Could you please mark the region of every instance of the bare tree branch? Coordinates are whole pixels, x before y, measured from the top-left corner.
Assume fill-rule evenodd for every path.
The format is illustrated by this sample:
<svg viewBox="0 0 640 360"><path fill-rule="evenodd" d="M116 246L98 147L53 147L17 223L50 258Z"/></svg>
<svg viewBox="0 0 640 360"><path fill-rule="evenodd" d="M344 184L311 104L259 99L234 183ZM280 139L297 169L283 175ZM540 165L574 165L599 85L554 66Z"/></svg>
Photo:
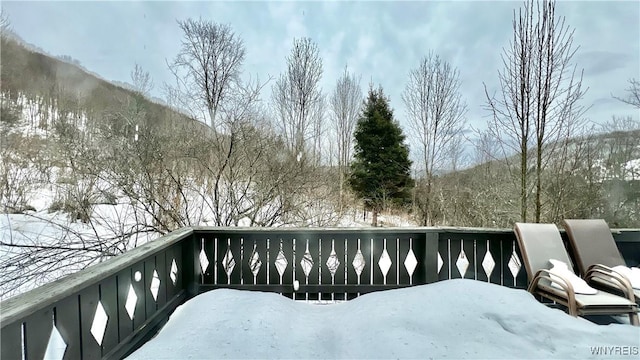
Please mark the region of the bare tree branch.
<svg viewBox="0 0 640 360"><path fill-rule="evenodd" d="M137 91L144 96L148 96L151 90L153 89L154 85L149 73L143 69L140 65L136 63L130 75L134 86Z"/></svg>
<svg viewBox="0 0 640 360"><path fill-rule="evenodd" d="M623 98L614 96L614 98L625 103L640 109L640 81L632 78L628 80L630 86L626 89L628 93L626 98Z"/></svg>
<svg viewBox="0 0 640 360"><path fill-rule="evenodd" d="M466 103L461 99L460 88L459 71L432 52L422 58L418 67L410 71L409 80L402 95L413 136L419 145L419 150L424 172L425 188L421 193L419 204L423 225L433 225L433 208L432 189L434 177L437 170L443 170L447 162L452 160L450 146L462 137L462 131L466 123L465 115L467 110Z"/></svg>
<svg viewBox="0 0 640 360"><path fill-rule="evenodd" d="M572 65L572 60L577 48L573 46L573 32L565 22L565 18L555 16L555 1L544 1L526 0L517 17L514 10L513 35L510 47L504 50L502 57L504 69L499 74L501 92L498 97L490 96L485 85L488 107L493 116L488 125L489 132L499 143L506 161L516 153L519 159L517 178L520 190L520 211L521 221L527 221L530 193L533 192L535 200L534 205L535 221L539 222L541 218L543 201L542 197L543 173L557 147L567 145L564 141L569 131L582 128L576 123L583 121L582 117L586 109L579 104L586 91L582 86L582 72L577 72L576 66ZM533 190L529 180L533 173Z"/></svg>
<svg viewBox="0 0 640 360"><path fill-rule="evenodd" d="M208 122L213 129L217 129L219 112L225 101L230 95L232 87L236 85L239 80L240 70L244 61L246 52L243 41L234 33L230 25L220 24L204 20L187 19L187 20L177 22L184 34L181 49L171 66L175 72L184 71L183 76L176 76L184 81L187 89L193 87L196 92L191 93L190 99L199 101L207 110Z"/></svg>
<svg viewBox="0 0 640 360"><path fill-rule="evenodd" d="M323 99L319 84L323 72L322 63L317 45L310 38L302 38L294 40L293 47L290 54L287 58L287 69L276 82L272 89L272 95L278 118L278 125L283 135L289 151L299 157L305 155L307 142L313 139L314 135L313 126L314 119L318 118L318 112L323 110L319 105Z"/></svg>

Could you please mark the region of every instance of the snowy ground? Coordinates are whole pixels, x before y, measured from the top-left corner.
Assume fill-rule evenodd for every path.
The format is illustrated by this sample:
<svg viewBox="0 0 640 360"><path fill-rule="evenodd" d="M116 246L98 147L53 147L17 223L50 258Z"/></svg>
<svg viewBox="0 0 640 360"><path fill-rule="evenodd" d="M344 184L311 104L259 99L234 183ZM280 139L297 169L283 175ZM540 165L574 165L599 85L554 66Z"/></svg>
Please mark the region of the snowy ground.
<svg viewBox="0 0 640 360"><path fill-rule="evenodd" d="M102 245L107 244L113 247L106 250L116 253L132 248L158 237L155 233L140 233L121 241L119 235L125 233L134 227L135 223L129 207L125 205L96 205L94 211L96 218L89 224L71 220L66 213L58 212L49 213L46 209L49 204L44 197L38 197L34 204L37 211L31 211L26 214L0 214L0 291L0 301L55 280L65 275L82 269L104 259L100 256Z"/></svg>
<svg viewBox="0 0 640 360"><path fill-rule="evenodd" d="M94 253L80 250L86 246L93 247L98 246L100 241L110 244L118 244L118 248L129 249L159 237L158 233L146 232L132 236L125 241L119 241L120 234L125 234L135 228L140 215L121 198L117 205L100 204L94 207L94 217L89 225L78 221L72 222L66 213L59 212L49 213L47 209L55 197L52 190L45 188L39 188L31 203L36 210L27 214L0 214L0 270L0 301L12 297L57 279L65 275L79 270L102 259ZM353 212L345 214L336 225L342 227L365 227L371 224L371 212L365 218L360 210L356 217ZM404 216L390 214L380 214L379 219L382 226L416 226ZM72 256L72 251L39 250L34 260L30 260L30 249L18 246L62 246L77 250L77 256ZM39 272L35 279L25 276ZM25 263L16 263L16 259L22 259ZM206 222L197 225L208 226Z"/></svg>
<svg viewBox="0 0 640 360"><path fill-rule="evenodd" d="M323 306L297 302L276 294L230 290L214 290L196 297L177 309L157 336L131 355L129 359L288 358L349 358L494 359L498 358L563 359L638 358L640 343L640 328L621 324L597 325L581 318L575 318L539 303L527 292L471 280L441 281L434 284L368 294L352 301Z"/></svg>

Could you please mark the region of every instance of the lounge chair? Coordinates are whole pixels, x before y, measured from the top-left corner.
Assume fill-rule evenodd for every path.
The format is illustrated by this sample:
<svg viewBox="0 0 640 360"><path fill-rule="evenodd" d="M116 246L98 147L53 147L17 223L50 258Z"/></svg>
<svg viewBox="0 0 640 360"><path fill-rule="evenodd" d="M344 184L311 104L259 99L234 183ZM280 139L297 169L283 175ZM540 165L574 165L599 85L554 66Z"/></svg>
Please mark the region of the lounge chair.
<svg viewBox="0 0 640 360"><path fill-rule="evenodd" d="M616 245L608 224L603 219L566 219L563 223L568 235L570 248L575 257L578 271L583 278L588 279L596 286L605 289L610 292L621 294L626 297L634 298L636 303L640 305L640 289L633 287L634 283L623 273L616 269L618 266L627 267L625 261Z"/></svg>
<svg viewBox="0 0 640 360"><path fill-rule="evenodd" d="M622 314L629 315L631 324L639 326L636 303L626 298L588 287L593 292L589 294L576 292L578 281L583 282L571 269L571 261L565 248L559 231L555 224L543 224L515 223L515 232L528 276L529 282L528 292L546 298L566 307L569 314L573 316L583 315L617 315ZM557 272L552 269L550 260L565 264L564 272Z"/></svg>

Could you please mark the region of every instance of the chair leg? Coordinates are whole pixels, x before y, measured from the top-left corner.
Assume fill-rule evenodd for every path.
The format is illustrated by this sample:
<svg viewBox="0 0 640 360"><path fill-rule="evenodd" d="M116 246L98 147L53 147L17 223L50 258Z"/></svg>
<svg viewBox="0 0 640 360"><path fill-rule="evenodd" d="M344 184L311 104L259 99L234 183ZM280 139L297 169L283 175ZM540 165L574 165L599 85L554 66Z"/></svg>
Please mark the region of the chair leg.
<svg viewBox="0 0 640 360"><path fill-rule="evenodd" d="M569 301L568 304L568 311L571 316L576 317L578 316L577 304L574 302Z"/></svg>

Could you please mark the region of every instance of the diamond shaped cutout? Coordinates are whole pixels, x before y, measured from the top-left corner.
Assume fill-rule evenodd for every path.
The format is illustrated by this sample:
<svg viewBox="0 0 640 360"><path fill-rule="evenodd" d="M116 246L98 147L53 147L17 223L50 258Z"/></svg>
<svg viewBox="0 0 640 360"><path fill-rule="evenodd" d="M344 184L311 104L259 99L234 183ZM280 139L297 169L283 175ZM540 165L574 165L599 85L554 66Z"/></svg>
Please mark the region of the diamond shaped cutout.
<svg viewBox="0 0 640 360"><path fill-rule="evenodd" d="M337 270L339 268L340 262L334 249L332 245L332 250L327 260L326 265L328 269L332 276L333 277L334 277Z"/></svg>
<svg viewBox="0 0 640 360"><path fill-rule="evenodd" d="M306 250L304 254L300 263L301 266L306 277L307 276L308 277L310 272L313 267L314 264L313 259L309 251L308 243L307 241L307 245Z"/></svg>
<svg viewBox="0 0 640 360"><path fill-rule="evenodd" d="M521 268L521 262L514 249L508 263L508 266L514 278L516 277L519 272Z"/></svg>
<svg viewBox="0 0 640 360"><path fill-rule="evenodd" d="M276 258L275 263L276 268L281 277L282 277L285 271L288 264L288 262L282 250L280 250Z"/></svg>
<svg viewBox="0 0 640 360"><path fill-rule="evenodd" d="M155 271L154 269L153 276L150 286L150 290L154 299L154 301L157 301L157 297L159 290L161 282L159 278L158 274L156 270Z"/></svg>
<svg viewBox="0 0 640 360"><path fill-rule="evenodd" d="M464 278L467 269L469 265L469 262L465 253L463 249L461 251L458 258L456 262L456 266L462 278Z"/></svg>
<svg viewBox="0 0 640 360"><path fill-rule="evenodd" d="M222 264L224 268L227 275L228 276L230 276L236 264L231 251L229 247L226 253L222 260Z"/></svg>
<svg viewBox="0 0 640 360"><path fill-rule="evenodd" d="M495 268L495 262L490 251L487 250L487 251L482 262L482 266L486 273L487 277L490 277L494 268Z"/></svg>
<svg viewBox="0 0 640 360"><path fill-rule="evenodd" d="M202 249L199 256L199 261L201 266L202 274L206 273L209 263L209 261L205 252L204 249Z"/></svg>
<svg viewBox="0 0 640 360"><path fill-rule="evenodd" d="M439 252L436 254L438 255L437 259L438 267L438 274L439 274L443 266L443 260Z"/></svg>
<svg viewBox="0 0 640 360"><path fill-rule="evenodd" d="M392 261L386 249L387 248L385 248L379 260L378 264L381 270L384 277L386 278L386 276L392 264Z"/></svg>
<svg viewBox="0 0 640 360"><path fill-rule="evenodd" d="M254 243L254 248L250 257L249 262L250 269L254 276L254 278L258 274L262 264L258 253L256 250L256 246Z"/></svg>
<svg viewBox="0 0 640 360"><path fill-rule="evenodd" d="M366 263L363 255L360 249L358 249L353 261L352 264L358 276L360 276L364 268Z"/></svg>
<svg viewBox="0 0 640 360"><path fill-rule="evenodd" d="M174 258L173 258L172 263L170 270L170 277L174 286L177 282L177 278L178 270L177 265Z"/></svg>
<svg viewBox="0 0 640 360"><path fill-rule="evenodd" d="M405 259L404 264L405 267L410 277L414 273L415 269L417 266L417 259L412 249L409 249L409 251Z"/></svg>
<svg viewBox="0 0 640 360"><path fill-rule="evenodd" d="M108 316L101 303L99 300L97 305L96 310L90 331L96 341L98 345L102 345L103 338L106 330L108 320Z"/></svg>
<svg viewBox="0 0 640 360"><path fill-rule="evenodd" d="M59 332L56 326L54 325L51 333L49 339L44 357L44 359L63 359L67 346L67 345L63 338Z"/></svg>
<svg viewBox="0 0 640 360"><path fill-rule="evenodd" d="M134 289L132 285L130 285L126 300L125 307L129 316L131 320L133 320L136 306L137 302L137 296Z"/></svg>

